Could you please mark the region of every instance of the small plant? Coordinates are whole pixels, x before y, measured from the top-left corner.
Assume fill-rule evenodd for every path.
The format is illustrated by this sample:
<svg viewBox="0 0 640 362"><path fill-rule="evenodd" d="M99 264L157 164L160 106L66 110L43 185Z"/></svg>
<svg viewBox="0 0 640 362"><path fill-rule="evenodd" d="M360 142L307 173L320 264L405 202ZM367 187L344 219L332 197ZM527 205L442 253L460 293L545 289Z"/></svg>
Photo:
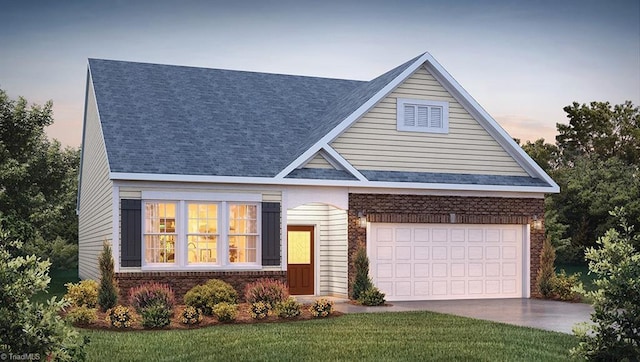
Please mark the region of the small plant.
<svg viewBox="0 0 640 362"><path fill-rule="evenodd" d="M364 244L360 243L356 249L352 256L352 264L355 271L355 275L352 284L352 300L359 300L362 293L373 286L370 278L369 277L369 262Z"/></svg>
<svg viewBox="0 0 640 362"><path fill-rule="evenodd" d="M232 304L225 302L221 302L223 303L219 303L212 308L213 315L221 322L230 322L235 320L237 316L238 312L238 308L237 304Z"/></svg>
<svg viewBox="0 0 640 362"><path fill-rule="evenodd" d="M74 306L80 307L83 306L90 308L96 307L98 300L98 283L93 280L84 280L77 283L66 283L67 292L64 297L67 300Z"/></svg>
<svg viewBox="0 0 640 362"><path fill-rule="evenodd" d="M226 302L232 304L236 304L237 300L237 292L231 285L221 280L216 279L212 279L201 285L197 285L190 289L185 295L183 299L185 304L201 310L205 315L212 315L212 307L219 303Z"/></svg>
<svg viewBox="0 0 640 362"><path fill-rule="evenodd" d="M561 270L556 276L553 280L552 286L554 295L559 299L565 301L580 301L580 294L576 290L579 286L581 284L579 278L581 273L576 273L571 275L567 275L565 271Z"/></svg>
<svg viewBox="0 0 640 362"><path fill-rule="evenodd" d="M171 309L164 305L160 304L154 304L141 309L142 323L143 327L148 328L162 328L170 324L170 319L173 313Z"/></svg>
<svg viewBox="0 0 640 362"><path fill-rule="evenodd" d="M98 293L98 304L103 312L116 306L118 298L118 291L115 280L114 263L112 255L112 250L110 245L106 240L103 244L103 250L99 257L99 266L101 274L100 285Z"/></svg>
<svg viewBox="0 0 640 362"><path fill-rule="evenodd" d="M543 243L543 245L540 257L540 265L536 281L538 291L543 298L552 298L554 293L554 279L556 278L556 274L554 265L555 261L555 250L551 243L551 241L548 237Z"/></svg>
<svg viewBox="0 0 640 362"><path fill-rule="evenodd" d="M122 305L118 305L111 309L107 310L105 320L112 326L116 328L130 328L135 319L130 309Z"/></svg>
<svg viewBox="0 0 640 362"><path fill-rule="evenodd" d="M286 300L278 303L275 310L280 318L293 318L299 316L301 313L302 304L298 303L293 297L290 297Z"/></svg>
<svg viewBox="0 0 640 362"><path fill-rule="evenodd" d="M191 306L187 306L183 311L181 315L181 322L184 324L190 325L194 325L199 324L202 320L202 314L199 309L196 308Z"/></svg>
<svg viewBox="0 0 640 362"><path fill-rule="evenodd" d="M93 323L97 318L96 308L90 308L86 306L79 306L69 311L66 316L66 319L70 322L75 325L87 325Z"/></svg>
<svg viewBox="0 0 640 362"><path fill-rule="evenodd" d="M166 309L171 310L175 304L175 298L173 290L166 284L156 283L147 283L137 287L131 288L129 292L129 303L135 308L138 313L142 314L143 310L152 306L160 305L165 307Z"/></svg>
<svg viewBox="0 0 640 362"><path fill-rule="evenodd" d="M385 301L385 294L379 291L377 287L372 286L372 287L366 290L360 294L360 298L358 300L362 305L369 306L377 306L384 305Z"/></svg>
<svg viewBox="0 0 640 362"><path fill-rule="evenodd" d="M311 312L313 316L319 318L326 317L332 313L333 307L333 302L323 298L317 300L309 307L309 311Z"/></svg>
<svg viewBox="0 0 640 362"><path fill-rule="evenodd" d="M252 318L257 319L263 319L267 317L270 311L270 306L269 304L265 302L259 301L260 302L251 303L250 312Z"/></svg>
<svg viewBox="0 0 640 362"><path fill-rule="evenodd" d="M289 296L288 287L283 282L272 279L264 278L246 285L244 294L245 300L249 303L264 302L268 304L272 310L277 304L286 300Z"/></svg>

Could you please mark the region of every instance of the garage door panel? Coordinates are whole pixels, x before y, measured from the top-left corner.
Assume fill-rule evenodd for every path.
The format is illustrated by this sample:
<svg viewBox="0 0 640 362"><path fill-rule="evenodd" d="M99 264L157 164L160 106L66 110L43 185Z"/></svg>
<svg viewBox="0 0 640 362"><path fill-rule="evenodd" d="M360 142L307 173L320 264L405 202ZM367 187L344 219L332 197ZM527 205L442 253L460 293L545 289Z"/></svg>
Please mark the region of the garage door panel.
<svg viewBox="0 0 640 362"><path fill-rule="evenodd" d="M523 245L525 244L522 225L457 225L435 224L395 224L371 223L369 245L372 278L377 287L386 294L388 300L416 300L523 297Z"/></svg>

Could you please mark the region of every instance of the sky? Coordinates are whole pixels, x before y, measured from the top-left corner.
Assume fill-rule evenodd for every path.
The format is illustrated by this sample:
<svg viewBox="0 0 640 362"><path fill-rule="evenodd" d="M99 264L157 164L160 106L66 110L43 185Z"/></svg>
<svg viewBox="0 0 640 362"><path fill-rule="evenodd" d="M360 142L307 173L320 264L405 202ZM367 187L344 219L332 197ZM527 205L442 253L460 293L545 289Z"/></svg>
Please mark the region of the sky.
<svg viewBox="0 0 640 362"><path fill-rule="evenodd" d="M512 137L533 141L541 137L553 143L556 133L556 123L568 122L563 107L576 102L608 101L614 105L629 100L640 106L640 0L494 1L459 0L333 1L289 1L105 0L101 1L81 0L0 0L0 85L13 99L23 95L30 103L42 104L52 99L54 124L47 129L48 136L74 148L81 144L85 90L88 58L97 58L348 79L369 80L426 51L430 52L443 66Z"/></svg>

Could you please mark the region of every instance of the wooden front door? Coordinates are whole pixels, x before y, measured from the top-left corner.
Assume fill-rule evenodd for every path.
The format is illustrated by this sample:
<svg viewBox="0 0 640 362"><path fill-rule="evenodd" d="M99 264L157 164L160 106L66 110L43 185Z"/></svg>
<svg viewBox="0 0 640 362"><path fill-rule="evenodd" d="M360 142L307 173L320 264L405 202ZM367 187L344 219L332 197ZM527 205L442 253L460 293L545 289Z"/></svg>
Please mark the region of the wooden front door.
<svg viewBox="0 0 640 362"><path fill-rule="evenodd" d="M288 262L288 266L287 270L289 291L292 295L314 295L314 226L288 226L288 250L287 254Z"/></svg>

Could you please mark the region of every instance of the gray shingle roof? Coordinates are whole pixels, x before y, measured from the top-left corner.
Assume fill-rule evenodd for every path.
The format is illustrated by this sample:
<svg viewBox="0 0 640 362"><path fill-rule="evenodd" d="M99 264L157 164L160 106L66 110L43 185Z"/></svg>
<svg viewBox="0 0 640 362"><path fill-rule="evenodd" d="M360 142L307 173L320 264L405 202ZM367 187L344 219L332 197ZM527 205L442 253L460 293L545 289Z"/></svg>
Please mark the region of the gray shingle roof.
<svg viewBox="0 0 640 362"><path fill-rule="evenodd" d="M492 175L470 174L437 173L421 172L406 172L386 171L358 170L370 181L393 182L429 183L448 184L462 184L485 185L547 187L550 186L543 180L526 176L510 176Z"/></svg>
<svg viewBox="0 0 640 362"><path fill-rule="evenodd" d="M89 65L110 165L111 172L134 173L272 177L294 160L299 151L317 140L316 124L325 118L329 108L367 82L345 80L189 67L90 59Z"/></svg>
<svg viewBox="0 0 640 362"><path fill-rule="evenodd" d="M300 169L296 169L287 175L286 178L305 179L311 179L334 180L342 180L357 181L357 178L349 172L344 170L330 169L323 169L305 168Z"/></svg>

